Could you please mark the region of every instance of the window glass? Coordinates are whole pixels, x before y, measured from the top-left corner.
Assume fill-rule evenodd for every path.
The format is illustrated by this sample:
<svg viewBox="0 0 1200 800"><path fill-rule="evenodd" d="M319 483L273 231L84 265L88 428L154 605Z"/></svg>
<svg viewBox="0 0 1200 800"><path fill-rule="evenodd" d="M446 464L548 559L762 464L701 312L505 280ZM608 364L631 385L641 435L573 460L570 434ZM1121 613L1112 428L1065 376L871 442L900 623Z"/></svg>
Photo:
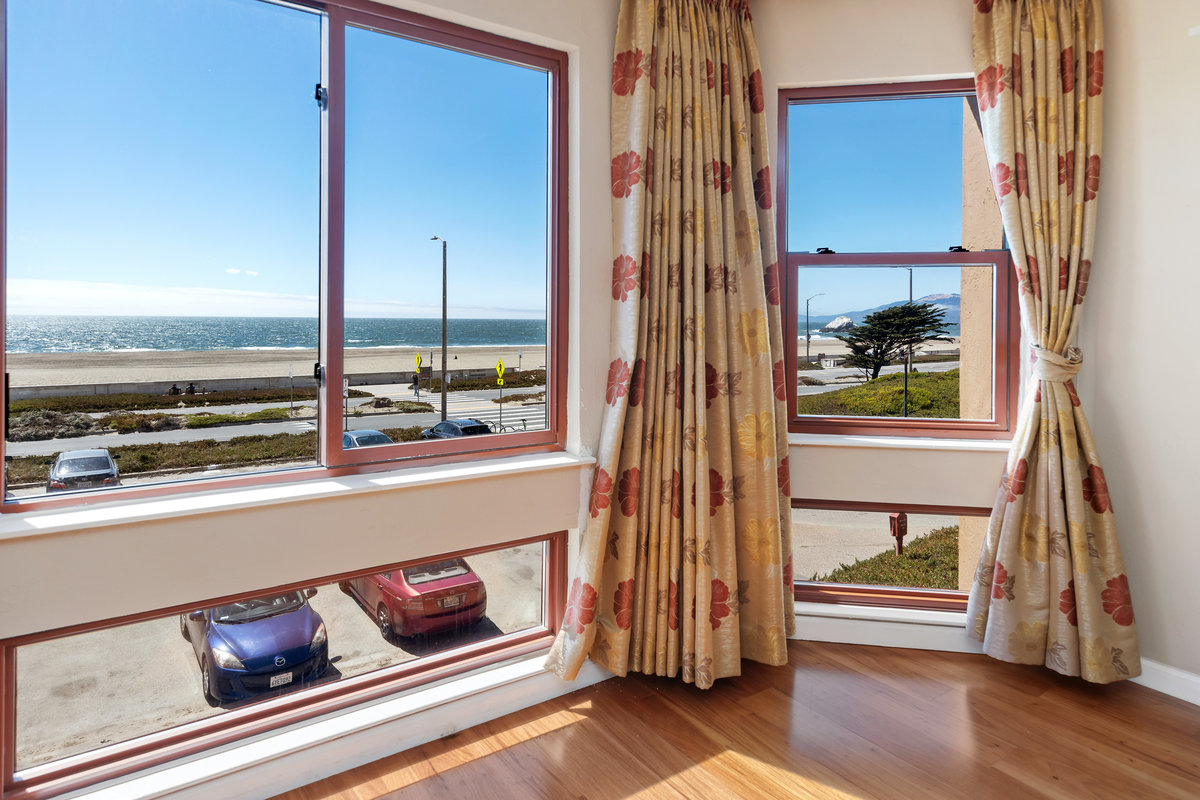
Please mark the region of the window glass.
<svg viewBox="0 0 1200 800"><path fill-rule="evenodd" d="M964 108L962 96L806 103L788 105L787 182L788 204L787 249L792 252L814 251L825 246L839 253L866 252L939 251L961 244Z"/></svg>
<svg viewBox="0 0 1200 800"><path fill-rule="evenodd" d="M792 509L794 572L797 580L842 584L860 584L948 590L968 589L988 519L983 517L872 511ZM894 530L902 530L899 552Z"/></svg>
<svg viewBox="0 0 1200 800"><path fill-rule="evenodd" d="M11 0L7 1L7 134L5 342L10 385L6 443L8 497L22 497L51 491L80 491L313 463L316 457L316 386L311 376L317 348L320 118L313 91L321 76L321 22L318 14L253 0ZM50 470L59 452L101 449L119 458L120 482L54 487Z"/></svg>
<svg viewBox="0 0 1200 800"><path fill-rule="evenodd" d="M990 266L838 267L805 266L797 270L797 415L991 420L993 416L994 378L994 268Z"/></svg>
<svg viewBox="0 0 1200 800"><path fill-rule="evenodd" d="M545 71L350 25L346 30L344 370L348 381L365 395L347 400L344 425L382 430L395 442L434 438L438 420L481 420L484 425L437 427L436 433L448 437L546 429L547 308L550 237L549 76Z"/></svg>
<svg viewBox="0 0 1200 800"><path fill-rule="evenodd" d="M409 662L468 644L544 625L544 544L539 542L454 559L439 558L423 565L354 577L341 583L255 597L150 620L53 639L17 647L16 748L17 770L228 712L256 702Z"/></svg>

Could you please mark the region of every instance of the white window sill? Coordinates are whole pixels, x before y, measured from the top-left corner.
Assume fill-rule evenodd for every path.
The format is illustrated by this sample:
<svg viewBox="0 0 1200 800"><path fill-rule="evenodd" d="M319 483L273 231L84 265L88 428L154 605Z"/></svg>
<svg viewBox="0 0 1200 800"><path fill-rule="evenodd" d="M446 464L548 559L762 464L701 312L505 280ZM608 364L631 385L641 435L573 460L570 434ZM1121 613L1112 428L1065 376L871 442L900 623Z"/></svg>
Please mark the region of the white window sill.
<svg viewBox="0 0 1200 800"><path fill-rule="evenodd" d="M157 798L244 798L272 796L434 740L612 677L608 672L588 661L574 682L563 681L543 669L544 651L480 670L255 737L216 751L210 751L152 770L68 795L89 800L151 800Z"/></svg>
<svg viewBox="0 0 1200 800"><path fill-rule="evenodd" d="M538 472L591 467L595 459L564 453L526 455L438 465L407 465L392 471L306 479L298 472L297 481L236 488L206 489L199 485L195 491L166 497L138 499L125 502L116 499L95 505L0 515L0 540L22 538L32 535L170 518L187 515L265 506L320 498L335 497Z"/></svg>

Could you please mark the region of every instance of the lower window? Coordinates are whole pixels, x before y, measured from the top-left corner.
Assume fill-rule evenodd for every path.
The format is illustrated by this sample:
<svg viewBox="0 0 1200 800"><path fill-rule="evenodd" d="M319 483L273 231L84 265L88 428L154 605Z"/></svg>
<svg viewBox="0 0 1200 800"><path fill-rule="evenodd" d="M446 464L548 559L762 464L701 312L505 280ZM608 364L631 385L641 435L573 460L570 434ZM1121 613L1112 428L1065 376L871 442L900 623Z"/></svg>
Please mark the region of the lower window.
<svg viewBox="0 0 1200 800"><path fill-rule="evenodd" d="M5 775L4 789L37 788L52 782L54 792L95 782L188 752L224 742L282 724L468 668L510 656L524 644L544 647L549 636L551 585L561 585L562 535L556 535L484 552L442 555L419 563L396 564L314 583L221 599L78 632L50 632L0 644L0 657L16 677L5 682L16 695L3 698L8 729L14 731L15 772Z"/></svg>
<svg viewBox="0 0 1200 800"><path fill-rule="evenodd" d="M899 505L891 508L878 504L831 505L823 508L792 508L793 552L797 600L850 604L932 609L952 611L963 610L988 520L987 508L951 508Z"/></svg>

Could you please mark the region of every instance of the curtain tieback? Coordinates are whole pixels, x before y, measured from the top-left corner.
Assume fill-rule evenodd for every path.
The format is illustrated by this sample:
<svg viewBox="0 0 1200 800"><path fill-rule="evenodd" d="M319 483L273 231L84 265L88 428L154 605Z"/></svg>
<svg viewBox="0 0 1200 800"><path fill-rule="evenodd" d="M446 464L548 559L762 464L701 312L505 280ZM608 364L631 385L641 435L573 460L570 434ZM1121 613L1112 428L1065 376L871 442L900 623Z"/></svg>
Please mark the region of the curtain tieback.
<svg viewBox="0 0 1200 800"><path fill-rule="evenodd" d="M1061 355L1053 351L1034 345L1032 349L1035 357L1033 368L1033 375L1037 380L1059 383L1063 383L1073 379L1080 370L1083 358L1081 349L1075 345L1067 348L1065 355Z"/></svg>

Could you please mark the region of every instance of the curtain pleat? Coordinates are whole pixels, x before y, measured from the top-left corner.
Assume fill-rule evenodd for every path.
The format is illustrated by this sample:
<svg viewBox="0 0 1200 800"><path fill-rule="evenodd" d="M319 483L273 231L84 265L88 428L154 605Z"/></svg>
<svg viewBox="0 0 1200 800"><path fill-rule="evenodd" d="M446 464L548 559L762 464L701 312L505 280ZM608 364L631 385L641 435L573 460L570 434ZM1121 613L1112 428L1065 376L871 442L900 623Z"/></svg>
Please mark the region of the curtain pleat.
<svg viewBox="0 0 1200 800"><path fill-rule="evenodd" d="M623 0L619 14L612 83L612 183L615 254L612 277L612 358L607 372L606 407L576 577L547 667L570 679L588 656L620 676L633 671L673 676L706 688L717 678L739 674L742 657L773 664L787 663L786 638L793 631L790 519L782 326L762 77L749 12L741 0Z"/></svg>
<svg viewBox="0 0 1200 800"><path fill-rule="evenodd" d="M1103 95L1103 27L1099 0L974 0L974 52L977 94L986 151L1005 230L1020 281L1020 314L1024 340L1030 344L1031 378L987 532L968 605L969 628L990 656L1015 663L1042 664L1059 672L1102 684L1139 675L1141 670L1130 592L1123 564L1111 502L1098 451L1072 379L1080 369L1082 354L1074 344L1090 276L1101 168L1101 115Z"/></svg>

